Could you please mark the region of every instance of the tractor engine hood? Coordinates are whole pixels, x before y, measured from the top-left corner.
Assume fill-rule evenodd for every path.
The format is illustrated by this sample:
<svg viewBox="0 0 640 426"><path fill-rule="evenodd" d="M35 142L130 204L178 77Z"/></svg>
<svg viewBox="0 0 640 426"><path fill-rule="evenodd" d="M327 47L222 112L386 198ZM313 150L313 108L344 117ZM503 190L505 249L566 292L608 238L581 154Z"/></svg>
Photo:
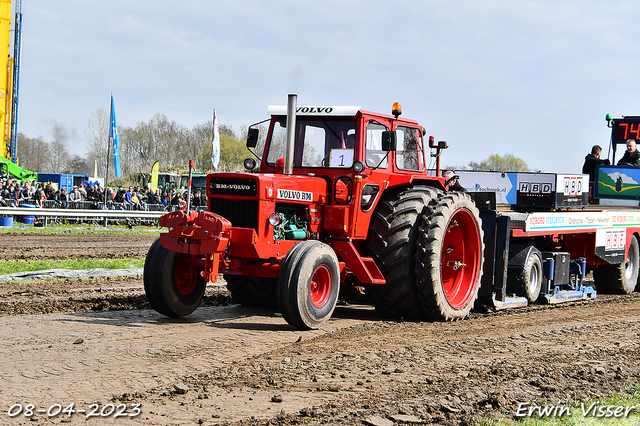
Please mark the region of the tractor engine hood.
<svg viewBox="0 0 640 426"><path fill-rule="evenodd" d="M237 173L216 173L208 176L207 181L207 194L209 198L235 198L269 200L280 202L287 202L307 204L315 203L326 204L328 199L328 182L323 177L294 175L272 174Z"/></svg>

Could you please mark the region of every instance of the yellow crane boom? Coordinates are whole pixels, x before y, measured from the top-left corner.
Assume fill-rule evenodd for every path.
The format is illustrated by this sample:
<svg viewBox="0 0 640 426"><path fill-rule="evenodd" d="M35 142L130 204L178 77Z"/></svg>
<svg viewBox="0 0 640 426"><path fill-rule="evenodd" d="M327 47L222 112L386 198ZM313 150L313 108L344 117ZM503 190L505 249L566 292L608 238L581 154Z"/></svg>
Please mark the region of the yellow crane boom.
<svg viewBox="0 0 640 426"><path fill-rule="evenodd" d="M11 20L12 14L11 12L12 0L0 0L0 70L6 69L6 74L3 79L0 71L0 118L4 128L4 132L3 143L0 144L0 156L10 159L10 153L8 146L10 138L12 95L12 75L13 61L10 55L11 25Z"/></svg>

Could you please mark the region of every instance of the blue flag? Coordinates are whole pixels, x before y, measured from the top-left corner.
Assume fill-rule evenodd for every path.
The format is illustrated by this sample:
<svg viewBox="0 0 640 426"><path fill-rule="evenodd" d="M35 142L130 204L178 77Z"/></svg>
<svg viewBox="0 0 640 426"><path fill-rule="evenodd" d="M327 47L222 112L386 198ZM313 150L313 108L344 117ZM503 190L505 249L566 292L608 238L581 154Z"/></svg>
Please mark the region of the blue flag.
<svg viewBox="0 0 640 426"><path fill-rule="evenodd" d="M115 108L114 104L113 95L111 95L111 103L110 126L110 135L109 133L110 140L113 146L114 158L115 174L116 178L119 178L121 174L120 162L119 153L119 140L117 126Z"/></svg>

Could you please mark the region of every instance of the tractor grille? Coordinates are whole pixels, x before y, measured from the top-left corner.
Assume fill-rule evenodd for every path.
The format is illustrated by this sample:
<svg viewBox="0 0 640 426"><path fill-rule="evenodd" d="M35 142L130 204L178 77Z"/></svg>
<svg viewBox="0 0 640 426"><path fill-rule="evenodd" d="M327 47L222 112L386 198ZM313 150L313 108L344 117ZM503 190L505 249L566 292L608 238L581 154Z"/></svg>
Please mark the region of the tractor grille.
<svg viewBox="0 0 640 426"><path fill-rule="evenodd" d="M219 199L213 198L211 201L211 210L212 212L222 216L231 222L233 227L247 228L251 228L258 231L258 200L239 200Z"/></svg>

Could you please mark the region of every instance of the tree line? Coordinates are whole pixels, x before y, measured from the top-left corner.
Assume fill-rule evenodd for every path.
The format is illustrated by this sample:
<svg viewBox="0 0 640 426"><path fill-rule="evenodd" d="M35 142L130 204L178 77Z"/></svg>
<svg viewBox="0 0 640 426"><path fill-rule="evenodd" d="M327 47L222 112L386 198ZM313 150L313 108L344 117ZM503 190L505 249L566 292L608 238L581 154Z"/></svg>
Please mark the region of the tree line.
<svg viewBox="0 0 640 426"><path fill-rule="evenodd" d="M122 176L124 178L136 173L150 173L153 163L160 161L160 171L186 171L190 159L194 159L196 171L203 172L211 170L212 132L212 120L189 128L182 125L162 114L158 113L146 122L138 122L134 127L118 125L119 139L119 151ZM99 109L91 113L84 131L87 150L86 156L71 155L66 144L68 137L58 129L54 128L53 140L47 141L42 137L31 138L19 133L18 138L18 153L19 165L23 168L41 173L72 173L93 175L96 161L98 177L104 178L108 166L109 182L115 179L113 156L109 142L109 110ZM217 170L224 171L241 170L244 159L251 155L245 145L247 128L243 125L237 134L230 125L219 124L221 155ZM109 153L109 161L107 164L107 153Z"/></svg>

